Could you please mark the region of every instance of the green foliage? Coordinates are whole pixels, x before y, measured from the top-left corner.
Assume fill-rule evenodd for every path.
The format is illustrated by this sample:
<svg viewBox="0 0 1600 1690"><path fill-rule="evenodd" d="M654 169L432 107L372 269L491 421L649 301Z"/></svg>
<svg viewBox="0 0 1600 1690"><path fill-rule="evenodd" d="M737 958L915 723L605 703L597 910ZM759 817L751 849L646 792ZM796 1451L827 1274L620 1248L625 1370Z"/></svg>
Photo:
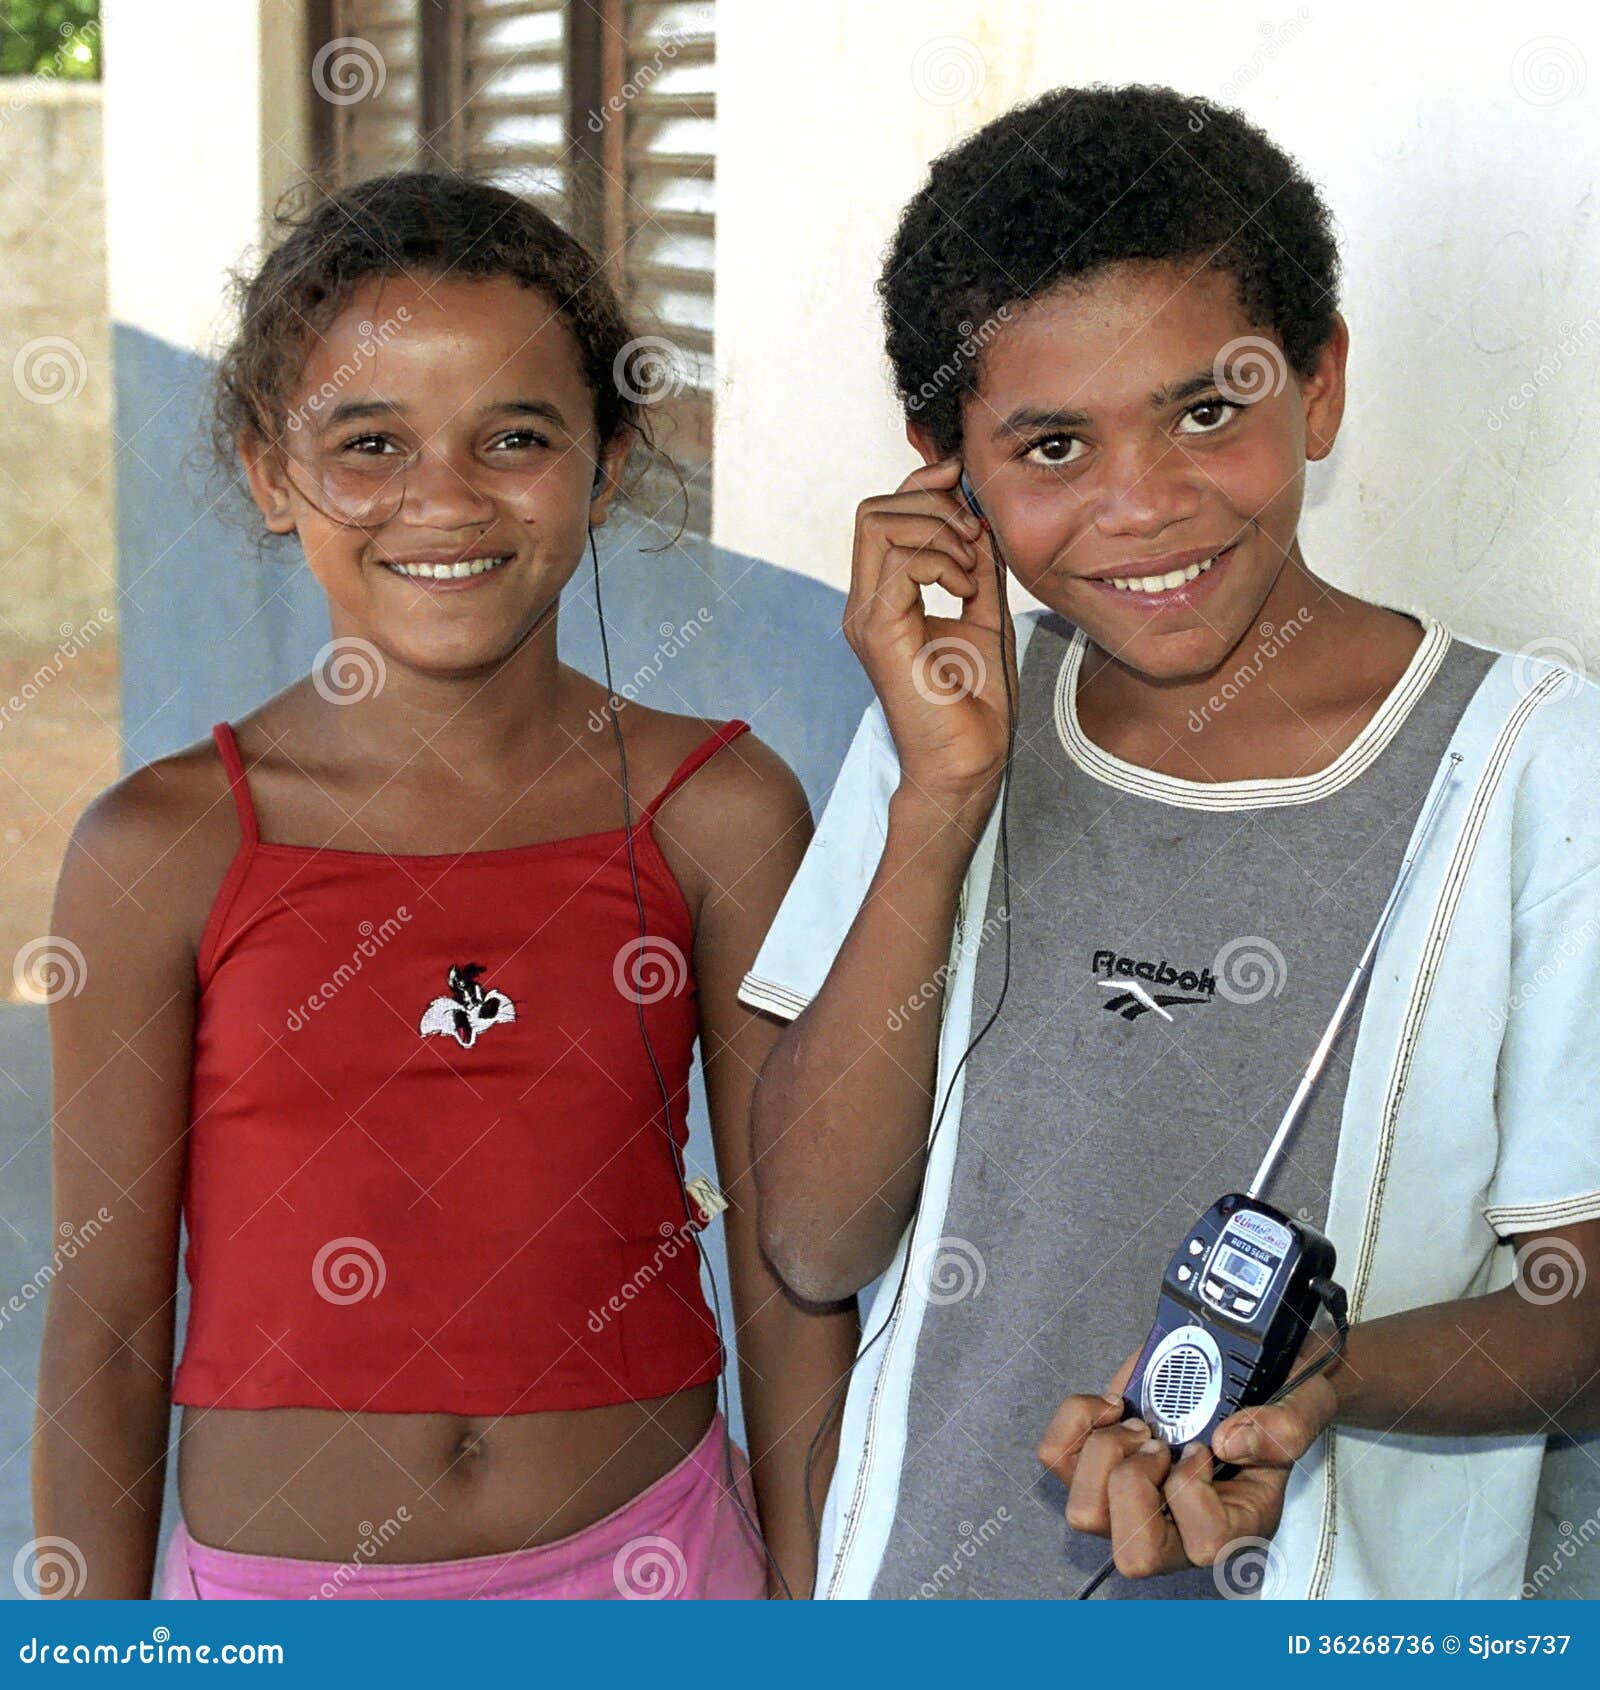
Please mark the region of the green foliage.
<svg viewBox="0 0 1600 1690"><path fill-rule="evenodd" d="M40 75L85 80L97 79L100 74L100 0L0 0L0 75Z"/></svg>

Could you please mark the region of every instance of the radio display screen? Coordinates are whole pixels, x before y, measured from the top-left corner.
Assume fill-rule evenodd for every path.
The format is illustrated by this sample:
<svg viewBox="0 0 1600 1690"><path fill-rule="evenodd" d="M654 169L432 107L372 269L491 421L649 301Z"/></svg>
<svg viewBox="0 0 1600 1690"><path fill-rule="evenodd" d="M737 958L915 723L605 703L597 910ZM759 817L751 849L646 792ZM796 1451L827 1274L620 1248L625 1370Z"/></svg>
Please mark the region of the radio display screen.
<svg viewBox="0 0 1600 1690"><path fill-rule="evenodd" d="M1259 1292L1270 1279L1270 1271L1260 1263L1225 1245L1219 1252L1214 1268L1221 1276L1253 1292Z"/></svg>

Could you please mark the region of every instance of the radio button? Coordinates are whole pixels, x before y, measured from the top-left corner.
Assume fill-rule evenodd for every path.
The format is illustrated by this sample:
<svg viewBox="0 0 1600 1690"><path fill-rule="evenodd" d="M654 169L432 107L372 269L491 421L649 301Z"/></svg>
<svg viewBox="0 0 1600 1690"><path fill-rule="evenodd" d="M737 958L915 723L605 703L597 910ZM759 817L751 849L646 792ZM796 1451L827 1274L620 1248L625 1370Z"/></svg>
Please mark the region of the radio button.
<svg viewBox="0 0 1600 1690"><path fill-rule="evenodd" d="M1193 1270L1186 1264L1181 1264L1177 1267L1176 1276L1180 1283L1187 1283L1193 1276Z"/></svg>
<svg viewBox="0 0 1600 1690"><path fill-rule="evenodd" d="M1188 1251L1191 1256L1198 1256L1204 1253L1206 1247L1203 1240L1197 1238L1189 1240Z"/></svg>
<svg viewBox="0 0 1600 1690"><path fill-rule="evenodd" d="M1254 1298L1237 1296L1233 1299L1232 1306L1233 1312L1247 1316L1254 1312L1257 1305L1258 1299Z"/></svg>
<svg viewBox="0 0 1600 1690"><path fill-rule="evenodd" d="M1207 1297L1217 1300L1219 1303L1227 1297L1227 1292L1224 1286L1216 1280L1207 1278L1204 1283L1204 1290Z"/></svg>

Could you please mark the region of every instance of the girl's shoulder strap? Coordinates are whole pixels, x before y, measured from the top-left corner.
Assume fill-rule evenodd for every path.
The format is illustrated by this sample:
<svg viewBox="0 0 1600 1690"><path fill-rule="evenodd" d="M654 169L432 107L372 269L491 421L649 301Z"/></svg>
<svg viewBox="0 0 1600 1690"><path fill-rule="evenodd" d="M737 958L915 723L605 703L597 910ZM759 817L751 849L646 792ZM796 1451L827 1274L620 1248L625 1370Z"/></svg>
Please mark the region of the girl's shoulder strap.
<svg viewBox="0 0 1600 1690"><path fill-rule="evenodd" d="M647 805L642 816L643 825L649 826L665 800L721 748L749 730L750 723L739 719L732 719L721 724L680 763L665 785Z"/></svg>
<svg viewBox="0 0 1600 1690"><path fill-rule="evenodd" d="M220 722L214 725L212 733L228 776L243 840L247 844L253 845L259 841L259 829L242 760L231 725L226 722Z"/></svg>

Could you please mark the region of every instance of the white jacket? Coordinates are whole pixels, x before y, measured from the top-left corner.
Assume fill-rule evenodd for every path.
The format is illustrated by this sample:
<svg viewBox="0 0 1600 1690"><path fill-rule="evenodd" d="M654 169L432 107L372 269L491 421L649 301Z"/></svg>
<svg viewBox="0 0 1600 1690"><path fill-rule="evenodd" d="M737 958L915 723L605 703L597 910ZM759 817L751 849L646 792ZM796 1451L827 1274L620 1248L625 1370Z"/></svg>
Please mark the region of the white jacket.
<svg viewBox="0 0 1600 1690"><path fill-rule="evenodd" d="M1507 1237L1600 1217L1600 687L1546 662L1502 653L1486 674L1449 742L1462 757L1376 957L1351 1058L1327 1220L1354 1322L1497 1289L1514 1277ZM1333 1428L1294 1469L1261 1594L1287 1598L1500 1598L1520 1595L1544 1437L1436 1438ZM930 1288L911 1273L895 1305L907 1250L940 1238L960 1137L962 1073L933 1144L919 1208L863 1320L863 1348L846 1400L839 1457L824 1513L817 1596L868 1596L889 1536L904 1449L910 1372ZM865 712L804 861L740 990L746 1003L790 1019L819 991L880 861L899 763L880 704ZM964 883L953 941L934 1096L941 1103L969 1039L974 967L999 828L997 802ZM1552 1251L1534 1282L1567 1291L1582 1266ZM1019 662L1039 611L1016 617ZM1057 1405L1040 1403L1041 1426Z"/></svg>

